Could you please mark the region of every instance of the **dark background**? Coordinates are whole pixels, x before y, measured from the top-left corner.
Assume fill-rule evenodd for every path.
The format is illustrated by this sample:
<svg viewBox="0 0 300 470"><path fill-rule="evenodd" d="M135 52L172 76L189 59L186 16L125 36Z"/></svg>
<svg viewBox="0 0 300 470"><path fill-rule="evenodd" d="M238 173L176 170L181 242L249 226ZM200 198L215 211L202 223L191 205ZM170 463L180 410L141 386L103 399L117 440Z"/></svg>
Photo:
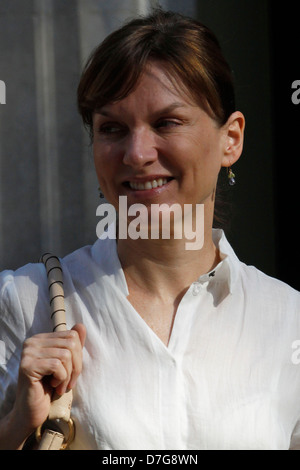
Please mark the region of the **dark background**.
<svg viewBox="0 0 300 470"><path fill-rule="evenodd" d="M276 258L277 266L276 275L289 284L300 290L300 277L299 273L300 251L298 238L299 232L299 192L300 188L299 173L299 165L300 153L299 144L300 122L300 105L294 105L291 100L292 93L291 84L296 80L300 80L300 7L299 2L285 2L284 8L277 2L270 2L271 33L272 53L271 57L272 83L272 106L275 176L274 180L275 192L276 242Z"/></svg>
<svg viewBox="0 0 300 470"><path fill-rule="evenodd" d="M233 190L233 219L227 236L241 260L257 267L268 274L278 278L299 290L300 286L299 265L299 247L297 237L297 226L299 198L299 159L300 107L293 104L291 100L292 93L291 84L300 77L300 9L299 2L280 2L259 0L243 1L228 0L224 1L214 0L205 2L198 2L198 18L215 32L221 43L225 55L234 72L236 86L237 108L244 113L246 121L244 153L234 167L237 182Z"/></svg>

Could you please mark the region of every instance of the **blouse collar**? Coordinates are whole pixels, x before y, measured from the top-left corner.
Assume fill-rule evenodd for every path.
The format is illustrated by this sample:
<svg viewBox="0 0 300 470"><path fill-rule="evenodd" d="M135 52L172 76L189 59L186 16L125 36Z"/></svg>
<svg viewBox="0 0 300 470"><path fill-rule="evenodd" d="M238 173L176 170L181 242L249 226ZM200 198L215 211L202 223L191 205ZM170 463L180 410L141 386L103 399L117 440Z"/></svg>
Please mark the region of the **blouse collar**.
<svg viewBox="0 0 300 470"><path fill-rule="evenodd" d="M209 272L200 276L193 284L195 292L197 291L197 286L210 285L217 283L226 283L230 293L232 294L239 274L239 270L240 262L228 241L223 230L214 228L212 234L214 243L219 250L221 260L215 268ZM127 296L129 295L126 279L118 257L116 240L108 239L98 239L92 247L92 257L102 272L102 275L109 278L109 280Z"/></svg>

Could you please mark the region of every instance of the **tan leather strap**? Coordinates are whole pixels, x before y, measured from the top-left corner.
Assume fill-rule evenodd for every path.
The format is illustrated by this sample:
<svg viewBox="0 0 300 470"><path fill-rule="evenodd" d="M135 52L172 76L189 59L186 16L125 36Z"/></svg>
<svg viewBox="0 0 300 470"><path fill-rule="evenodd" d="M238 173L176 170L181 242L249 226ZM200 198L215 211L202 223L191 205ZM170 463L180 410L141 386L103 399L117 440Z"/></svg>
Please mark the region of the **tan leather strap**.
<svg viewBox="0 0 300 470"><path fill-rule="evenodd" d="M59 259L50 253L45 253L40 260L44 263L47 273L49 292L51 316L53 327L53 331L64 331L67 329L65 313L64 293L63 284L63 275L61 265ZM67 437L63 434L46 428L40 441L39 450L55 450L65 448L64 441L70 441L74 436L74 425L70 417L73 396L72 389L61 396L54 393L51 403L49 412L48 421L63 420L69 425L69 434ZM37 431L37 436L41 432L41 426Z"/></svg>
<svg viewBox="0 0 300 470"><path fill-rule="evenodd" d="M64 439L64 435L55 431L48 429L43 433L38 449L39 450L60 450L63 444Z"/></svg>

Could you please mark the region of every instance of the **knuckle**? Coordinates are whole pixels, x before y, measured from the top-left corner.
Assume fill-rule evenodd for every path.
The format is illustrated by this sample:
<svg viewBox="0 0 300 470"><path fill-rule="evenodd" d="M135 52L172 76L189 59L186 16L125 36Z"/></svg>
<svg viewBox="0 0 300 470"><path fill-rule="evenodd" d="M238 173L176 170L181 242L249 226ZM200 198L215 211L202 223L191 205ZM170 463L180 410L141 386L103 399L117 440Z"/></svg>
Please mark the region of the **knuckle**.
<svg viewBox="0 0 300 470"><path fill-rule="evenodd" d="M55 377L61 379L59 380L64 380L67 378L68 374L60 359L56 358L52 358L49 362L49 366L52 373Z"/></svg>
<svg viewBox="0 0 300 470"><path fill-rule="evenodd" d="M69 340L68 345L69 349L73 351L75 350L77 346L77 342L73 340Z"/></svg>
<svg viewBox="0 0 300 470"><path fill-rule="evenodd" d="M21 360L34 356L37 346L35 341L33 338L29 338L24 341L22 350L21 355Z"/></svg>
<svg viewBox="0 0 300 470"><path fill-rule="evenodd" d="M70 361L72 359L72 355L69 349L61 349L60 352L60 359L64 361Z"/></svg>
<svg viewBox="0 0 300 470"><path fill-rule="evenodd" d="M23 344L23 350L25 350L32 347L35 343L35 339L34 337L30 337L26 339Z"/></svg>
<svg viewBox="0 0 300 470"><path fill-rule="evenodd" d="M78 336L78 333L74 330L68 330L68 335L67 333L68 338L75 340L77 340Z"/></svg>
<svg viewBox="0 0 300 470"><path fill-rule="evenodd" d="M25 373L29 370L30 370L32 362L31 360L28 356L24 355L23 355L21 359L20 365L19 368L20 373L26 374Z"/></svg>
<svg viewBox="0 0 300 470"><path fill-rule="evenodd" d="M36 349L40 347L42 343L43 337L43 335L42 334L39 334L26 338L24 342L23 343L23 351L25 350L32 349Z"/></svg>
<svg viewBox="0 0 300 470"><path fill-rule="evenodd" d="M61 369L62 366L61 361L60 359L54 357L49 360L50 367L53 371L54 372L55 372L60 369Z"/></svg>
<svg viewBox="0 0 300 470"><path fill-rule="evenodd" d="M68 349L70 350L74 350L77 348L79 339L78 335L75 331L71 330L70 329L67 333L66 340L66 344Z"/></svg>

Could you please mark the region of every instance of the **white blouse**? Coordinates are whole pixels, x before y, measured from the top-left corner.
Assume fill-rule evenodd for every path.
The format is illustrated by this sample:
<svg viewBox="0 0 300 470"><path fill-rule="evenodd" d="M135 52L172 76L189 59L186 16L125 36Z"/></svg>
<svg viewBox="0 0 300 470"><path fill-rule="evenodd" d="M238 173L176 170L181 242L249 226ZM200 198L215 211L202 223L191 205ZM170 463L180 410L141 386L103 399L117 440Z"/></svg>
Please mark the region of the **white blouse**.
<svg viewBox="0 0 300 470"><path fill-rule="evenodd" d="M117 255L115 240L97 240L95 244L78 250L62 260L66 301L68 328L79 322L84 323L87 329L83 371L76 385L72 413L76 423L76 437L70 449L140 450L265 449L279 449L300 448L300 294L290 287L239 261L221 230L213 230L213 238L222 255L222 260L212 272L201 276L190 287L179 304L168 348L164 345L127 300L128 292L126 280ZM0 276L0 415L5 415L11 408L14 398L21 348L25 338L40 332L51 331L46 274L43 264L29 264L15 271L4 271Z"/></svg>

